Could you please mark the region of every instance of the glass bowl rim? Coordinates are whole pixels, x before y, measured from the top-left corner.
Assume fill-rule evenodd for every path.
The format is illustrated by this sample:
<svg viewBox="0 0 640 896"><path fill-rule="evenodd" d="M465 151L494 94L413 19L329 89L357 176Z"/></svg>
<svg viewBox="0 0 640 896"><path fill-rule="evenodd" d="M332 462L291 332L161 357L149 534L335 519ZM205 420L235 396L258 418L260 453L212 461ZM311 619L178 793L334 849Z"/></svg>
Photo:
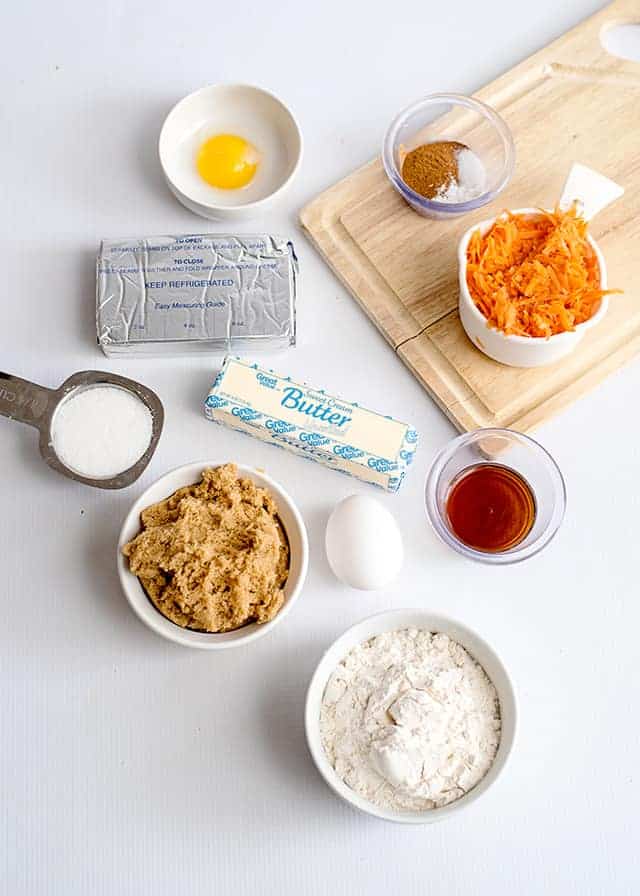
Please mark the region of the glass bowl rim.
<svg viewBox="0 0 640 896"><path fill-rule="evenodd" d="M564 518L567 500L566 484L560 468L554 458L541 444L531 437L515 430L496 427L476 429L459 435L447 443L436 455L427 474L425 482L425 509L428 520L441 541L462 555L477 562L492 565L506 565L518 563L539 553L555 536ZM493 436L508 436L520 439L538 454L550 473L557 499L557 504L547 525L537 538L524 547L515 547L507 551L492 553L480 551L470 547L455 537L444 521L438 508L436 496L437 482L445 464L461 446L474 439Z"/></svg>
<svg viewBox="0 0 640 896"><path fill-rule="evenodd" d="M393 186L408 200L428 210L458 214L462 211L470 211L488 204L503 190L512 177L515 165L515 144L509 127L497 111L480 100L457 93L434 93L421 98L402 110L395 117L388 128L383 141L382 152L383 167ZM502 139L505 150L505 160L501 177L494 188L486 191L473 199L457 203L431 200L412 190L403 180L395 162L394 145L397 133L410 117L423 108L437 103L448 103L455 106L462 106L476 112L491 123Z"/></svg>

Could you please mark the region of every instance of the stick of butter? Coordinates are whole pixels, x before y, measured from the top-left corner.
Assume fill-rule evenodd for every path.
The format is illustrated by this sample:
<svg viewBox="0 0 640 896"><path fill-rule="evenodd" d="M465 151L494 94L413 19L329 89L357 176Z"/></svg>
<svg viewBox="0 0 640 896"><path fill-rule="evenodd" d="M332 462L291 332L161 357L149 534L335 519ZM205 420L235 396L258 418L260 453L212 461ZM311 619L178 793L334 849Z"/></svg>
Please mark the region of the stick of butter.
<svg viewBox="0 0 640 896"><path fill-rule="evenodd" d="M227 357L205 401L205 415L212 421L247 433L264 441L271 442L317 462L393 492L398 490L415 453L418 437L417 432L410 426L329 394L234 357Z"/></svg>

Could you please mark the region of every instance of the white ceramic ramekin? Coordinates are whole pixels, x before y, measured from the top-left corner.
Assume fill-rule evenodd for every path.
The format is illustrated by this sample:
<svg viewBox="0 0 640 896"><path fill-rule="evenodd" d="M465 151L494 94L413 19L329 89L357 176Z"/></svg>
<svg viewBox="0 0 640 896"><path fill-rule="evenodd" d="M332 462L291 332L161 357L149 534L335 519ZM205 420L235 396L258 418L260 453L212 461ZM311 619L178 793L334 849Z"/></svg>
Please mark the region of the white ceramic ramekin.
<svg viewBox="0 0 640 896"><path fill-rule="evenodd" d="M215 220L238 220L262 211L289 186L300 166L303 149L302 133L293 114L280 99L262 88L244 84L221 84L204 87L185 97L171 109L161 129L158 148L161 165L169 188L181 203L196 214ZM268 154L275 153L277 158L266 158L270 173L262 180L257 179L249 187L238 190L216 190L200 178L195 169L195 151L201 140L214 133L235 132L250 139L250 126L263 134Z"/></svg>
<svg viewBox="0 0 640 896"><path fill-rule="evenodd" d="M487 325L487 320L475 305L468 288L466 276L468 243L473 233L479 229L484 233L495 223L495 217L475 225L467 230L461 238L458 250L459 288L459 314L462 325L468 337L476 347L489 357L503 364L518 367L536 367L549 365L563 358L575 349L587 331L598 324L608 311L608 296L604 296L597 311L590 319L579 325L573 331L557 334L547 338L507 335ZM602 253L594 239L588 235L589 241L595 252L599 267L601 288L607 289L607 275L605 263ZM513 214L539 215L540 210L533 208L516 209Z"/></svg>
<svg viewBox="0 0 640 896"><path fill-rule="evenodd" d="M305 710L305 725L307 741L313 759L321 775L338 796L357 809L387 821L411 824L425 824L443 820L470 806L493 784L504 768L515 741L517 710L515 691L507 671L497 655L485 641L463 624L448 617L420 609L401 609L376 614L351 627L331 645L322 658L311 680L307 694ZM415 627L434 632L442 632L458 642L471 654L484 669L496 688L499 700L502 724L501 740L495 760L485 777L471 790L457 801L441 808L419 812L398 812L384 810L362 797L343 782L331 765L323 748L320 731L320 709L326 685L335 668L353 647L376 635L410 627Z"/></svg>
<svg viewBox="0 0 640 896"><path fill-rule="evenodd" d="M268 490L274 498L278 508L278 515L288 538L290 550L290 571L284 590L284 604L273 620L259 625L252 623L233 631L219 634L191 631L171 622L158 611L146 594L137 577L130 572L127 560L122 553L122 547L140 532L140 514L146 507L168 497L178 489L199 481L204 468L220 466L220 462L204 461L182 466L164 475L149 487L134 503L125 520L118 540L117 564L120 581L126 597L137 616L151 629L169 640L185 646L204 649L220 649L245 645L265 635L284 619L301 593L308 567L308 540L305 524L294 502L284 489L266 474L249 467L238 465L239 476L251 479L259 486Z"/></svg>

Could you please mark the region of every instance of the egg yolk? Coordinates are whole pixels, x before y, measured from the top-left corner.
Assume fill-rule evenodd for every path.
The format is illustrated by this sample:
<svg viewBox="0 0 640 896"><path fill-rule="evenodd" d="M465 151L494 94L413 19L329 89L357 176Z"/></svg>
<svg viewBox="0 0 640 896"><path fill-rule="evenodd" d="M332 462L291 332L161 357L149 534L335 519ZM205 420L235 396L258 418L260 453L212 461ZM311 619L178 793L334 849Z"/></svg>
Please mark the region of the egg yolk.
<svg viewBox="0 0 640 896"><path fill-rule="evenodd" d="M230 190L242 188L248 184L254 177L259 159L259 155L256 149L244 138L231 134L219 134L210 138L203 143L198 152L196 160L196 167L201 177L209 184L217 188Z"/></svg>

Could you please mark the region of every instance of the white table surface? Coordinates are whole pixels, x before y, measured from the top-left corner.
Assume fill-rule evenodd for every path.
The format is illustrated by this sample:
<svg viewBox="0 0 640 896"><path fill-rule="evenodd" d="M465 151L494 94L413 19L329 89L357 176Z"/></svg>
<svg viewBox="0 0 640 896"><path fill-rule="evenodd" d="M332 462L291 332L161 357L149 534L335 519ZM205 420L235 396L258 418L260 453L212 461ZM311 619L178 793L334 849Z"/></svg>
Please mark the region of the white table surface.
<svg viewBox="0 0 640 896"><path fill-rule="evenodd" d="M296 212L309 198L376 153L386 125L399 108L422 94L448 88L470 93L598 8L593 0L515 4L497 0L382 5L336 1L263 5L206 2L26 3L9 4L3 15L2 100L1 368L54 387L77 369L105 368L138 378L158 391L166 406L166 428L153 462L141 481L120 493L103 493L66 481L40 462L35 431L0 419L2 585L0 891L4 894L360 894L615 894L636 892L640 875L637 832L639 734L638 460L640 363L632 364L537 432L567 476L568 514L557 540L541 555L514 569L473 566L439 544L425 522L421 489L431 458L455 433L296 228ZM306 137L306 155L293 189L274 211L242 228L289 232L295 239L302 267L298 348L265 362L413 423L423 436L414 469L399 496L390 496L204 420L200 406L217 364L207 359L108 361L96 349L93 319L95 250L100 238L216 229L179 206L165 189L155 153L162 118L179 97L204 84L227 80L254 82L272 89L294 108ZM521 707L519 741L507 774L471 809L445 824L407 829L357 815L331 794L312 765L303 736L303 703L308 680L325 647L351 623L384 608L418 605L455 615L485 636L501 654L517 684ZM306 590L291 615L272 634L247 648L218 653L192 651L164 642L134 618L119 588L113 557L120 524L130 504L151 481L174 466L200 458L260 465L284 484L300 505L310 533L311 561ZM324 523L335 502L354 491L378 496L399 520L407 551L401 578L384 592L368 594L346 590L332 577L323 552Z"/></svg>

